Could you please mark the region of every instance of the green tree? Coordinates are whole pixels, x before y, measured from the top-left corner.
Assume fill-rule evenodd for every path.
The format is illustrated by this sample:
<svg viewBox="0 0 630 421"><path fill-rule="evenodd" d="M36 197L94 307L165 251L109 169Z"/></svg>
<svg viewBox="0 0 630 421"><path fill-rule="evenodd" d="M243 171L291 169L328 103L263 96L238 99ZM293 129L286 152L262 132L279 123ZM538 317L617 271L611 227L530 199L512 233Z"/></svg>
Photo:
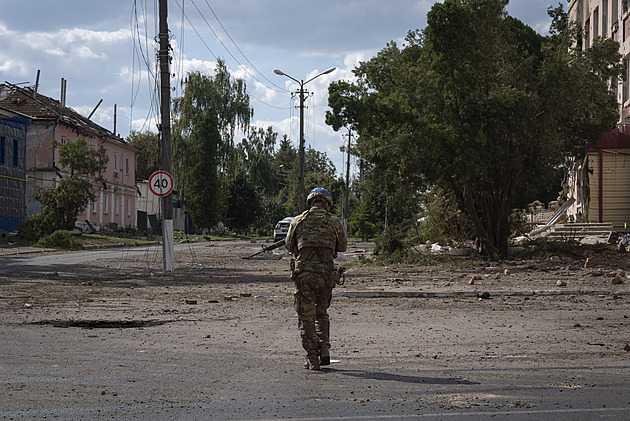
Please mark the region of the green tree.
<svg viewBox="0 0 630 421"><path fill-rule="evenodd" d="M94 186L103 182L102 172L108 160L106 153L102 145L97 149L87 144L85 137L80 137L77 141L66 143L62 145L54 141L52 145L53 149L58 149L59 155L59 163L64 172L68 171L69 175L63 176L56 186L37 190L34 197L42 204L39 213L31 216L24 227L25 236L31 241L53 233L58 230L73 230L77 217L86 207L89 202L95 199Z"/></svg>
<svg viewBox="0 0 630 421"><path fill-rule="evenodd" d="M277 133L273 132L271 126L266 129L251 127L247 138L241 141L237 148L243 151L239 154L241 164L245 164L245 170L248 176L249 182L260 192L266 194L274 194L277 190L277 174L273 166L274 152L277 137Z"/></svg>
<svg viewBox="0 0 630 421"><path fill-rule="evenodd" d="M237 128L244 130L248 128L252 113L244 80L232 80L224 60L219 60L213 78L197 72L190 73L187 77L183 96L175 101L174 110L175 117L173 151L173 168L185 197L184 202L195 225L207 228L215 226L220 220L225 220L227 207L230 157L234 148L234 133Z"/></svg>
<svg viewBox="0 0 630 421"><path fill-rule="evenodd" d="M375 167L370 176L383 177L382 188L404 189L411 195L437 187L449 192L461 210L469 216L486 255L495 260L505 256L510 232L510 215L514 205L533 198L557 168L585 151L586 142L596 142L604 132L613 127L617 118L616 98L607 88L607 80L620 73L618 45L611 40L599 39L585 52L575 48L578 28L571 24L562 6L549 11L553 21L549 36L544 37L505 13L506 0L446 0L433 6L427 17L427 28L422 32L410 32L402 49L392 42L374 58L354 69L363 93L357 98L356 89L345 88L346 106L362 111L352 114L358 131L361 155Z"/></svg>
<svg viewBox="0 0 630 421"><path fill-rule="evenodd" d="M297 204L298 196L297 192L298 186L299 168L298 153L296 148L292 144L288 137L285 134L280 141L279 147L274 156L273 163L273 167L278 177L278 191L276 194L277 200L283 205L285 216L295 216L298 208Z"/></svg>
<svg viewBox="0 0 630 421"><path fill-rule="evenodd" d="M158 134L148 131L143 132L131 131L126 140L139 150L137 156L136 181L148 180L153 173L161 168L161 149L160 138Z"/></svg>
<svg viewBox="0 0 630 421"><path fill-rule="evenodd" d="M241 233L246 233L254 223L260 211L259 200L255 186L249 182L247 176L243 173L239 173L234 180L231 181L229 186L228 209L226 222L229 227Z"/></svg>

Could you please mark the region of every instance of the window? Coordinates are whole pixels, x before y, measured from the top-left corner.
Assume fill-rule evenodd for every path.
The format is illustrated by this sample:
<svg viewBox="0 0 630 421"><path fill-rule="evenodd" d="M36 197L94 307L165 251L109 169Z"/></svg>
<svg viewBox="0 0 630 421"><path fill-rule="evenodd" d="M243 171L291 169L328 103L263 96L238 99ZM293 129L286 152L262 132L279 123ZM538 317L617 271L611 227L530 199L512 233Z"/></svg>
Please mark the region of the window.
<svg viewBox="0 0 630 421"><path fill-rule="evenodd" d="M5 137L0 137L0 164L5 164L6 156L6 141Z"/></svg>
<svg viewBox="0 0 630 421"><path fill-rule="evenodd" d="M126 200L126 204L127 216L130 217L131 215L130 203L130 199L128 197Z"/></svg>
<svg viewBox="0 0 630 421"><path fill-rule="evenodd" d="M602 3L602 36L607 37L608 33L608 0L603 0Z"/></svg>
<svg viewBox="0 0 630 421"><path fill-rule="evenodd" d="M629 87L628 80L628 74L630 70L630 61L628 57L626 57L623 62L624 66L624 71L626 76L623 78L622 89L622 104L626 104L624 103L629 100L628 91L628 85Z"/></svg>
<svg viewBox="0 0 630 421"><path fill-rule="evenodd" d="M117 178L118 176L118 162L117 158L118 158L116 153L114 153L113 156L113 163L114 177Z"/></svg>
<svg viewBox="0 0 630 421"><path fill-rule="evenodd" d="M19 140L17 139L13 139L13 166L15 167L19 167Z"/></svg>
<svg viewBox="0 0 630 421"><path fill-rule="evenodd" d="M597 38L599 35L599 8L595 8L594 12L593 13L593 38Z"/></svg>
<svg viewBox="0 0 630 421"><path fill-rule="evenodd" d="M65 137L61 137L61 145L65 145L67 142L67 138Z"/></svg>
<svg viewBox="0 0 630 421"><path fill-rule="evenodd" d="M103 197L103 205L104 211L103 209L104 214L108 214L109 208L108 197L109 197L106 193Z"/></svg>
<svg viewBox="0 0 630 421"><path fill-rule="evenodd" d="M589 50L590 46L590 19L588 19L585 23L584 42L584 46L583 51Z"/></svg>
<svg viewBox="0 0 630 421"><path fill-rule="evenodd" d="M115 215L119 215L120 207L120 198L119 196L115 196L114 204L115 208Z"/></svg>
<svg viewBox="0 0 630 421"><path fill-rule="evenodd" d="M129 175L130 167L130 162L129 157L126 157L125 160L125 174L128 175Z"/></svg>

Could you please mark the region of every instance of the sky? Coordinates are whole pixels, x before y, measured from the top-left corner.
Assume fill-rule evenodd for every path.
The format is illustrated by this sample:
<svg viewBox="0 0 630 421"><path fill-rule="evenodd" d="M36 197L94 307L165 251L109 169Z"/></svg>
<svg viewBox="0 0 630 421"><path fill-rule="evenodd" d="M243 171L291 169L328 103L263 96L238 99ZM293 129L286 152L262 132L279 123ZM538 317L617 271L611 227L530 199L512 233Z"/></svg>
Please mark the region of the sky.
<svg viewBox="0 0 630 421"><path fill-rule="evenodd" d="M217 59L224 59L233 77L245 80L254 114L251 125L264 128L271 126L281 139L285 133L297 148L299 136L298 84L288 77L274 74L276 68L295 79L307 81L333 66L336 71L317 77L303 86L310 93L305 102L304 124L306 145L327 154L341 175L345 170L345 155L339 148L347 142L347 130L333 131L325 122L329 83L339 80L354 81L353 69L361 62L373 57L391 41L401 44L408 31L425 28L427 13L436 1L422 0L168 0L173 61L171 65L173 96L182 95L181 81L189 71L200 71L213 76ZM114 107L116 107L116 133L125 138L131 130L156 132L159 98L155 80L158 24L157 17L158 0L0 0L0 83L7 82L33 87L40 69L39 92L59 100L62 77L67 81L67 105L87 117L102 99L91 120L110 130L114 130ZM546 9L557 6L560 0L511 0L506 11L542 34L546 34L550 23ZM235 142L241 141L243 134L237 134Z"/></svg>

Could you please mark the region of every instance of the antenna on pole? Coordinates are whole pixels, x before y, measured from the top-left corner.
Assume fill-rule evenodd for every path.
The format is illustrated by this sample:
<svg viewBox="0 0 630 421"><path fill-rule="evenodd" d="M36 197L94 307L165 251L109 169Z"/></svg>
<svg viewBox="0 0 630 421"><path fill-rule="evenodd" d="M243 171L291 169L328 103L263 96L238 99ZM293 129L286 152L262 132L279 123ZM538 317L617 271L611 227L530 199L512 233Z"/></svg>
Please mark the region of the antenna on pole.
<svg viewBox="0 0 630 421"><path fill-rule="evenodd" d="M159 51L160 73L161 103L161 123L160 127L161 137L161 162L162 170L170 174L171 170L171 137L170 114L170 74L169 35L167 18L168 12L167 0L159 0ZM170 193L163 197L163 206L162 237L164 268L165 272L173 272L174 266L173 243L173 214L172 197Z"/></svg>

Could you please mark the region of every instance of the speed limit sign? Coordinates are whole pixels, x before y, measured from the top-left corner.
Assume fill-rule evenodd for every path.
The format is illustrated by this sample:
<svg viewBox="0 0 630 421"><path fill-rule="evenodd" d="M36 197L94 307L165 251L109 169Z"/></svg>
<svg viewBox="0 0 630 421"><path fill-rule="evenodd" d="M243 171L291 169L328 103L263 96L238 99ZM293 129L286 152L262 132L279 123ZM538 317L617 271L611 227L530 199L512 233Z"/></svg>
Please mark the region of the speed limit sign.
<svg viewBox="0 0 630 421"><path fill-rule="evenodd" d="M152 193L159 197L166 196L172 192L173 188L173 178L169 172L163 171L156 171L150 176L149 181L149 187Z"/></svg>

